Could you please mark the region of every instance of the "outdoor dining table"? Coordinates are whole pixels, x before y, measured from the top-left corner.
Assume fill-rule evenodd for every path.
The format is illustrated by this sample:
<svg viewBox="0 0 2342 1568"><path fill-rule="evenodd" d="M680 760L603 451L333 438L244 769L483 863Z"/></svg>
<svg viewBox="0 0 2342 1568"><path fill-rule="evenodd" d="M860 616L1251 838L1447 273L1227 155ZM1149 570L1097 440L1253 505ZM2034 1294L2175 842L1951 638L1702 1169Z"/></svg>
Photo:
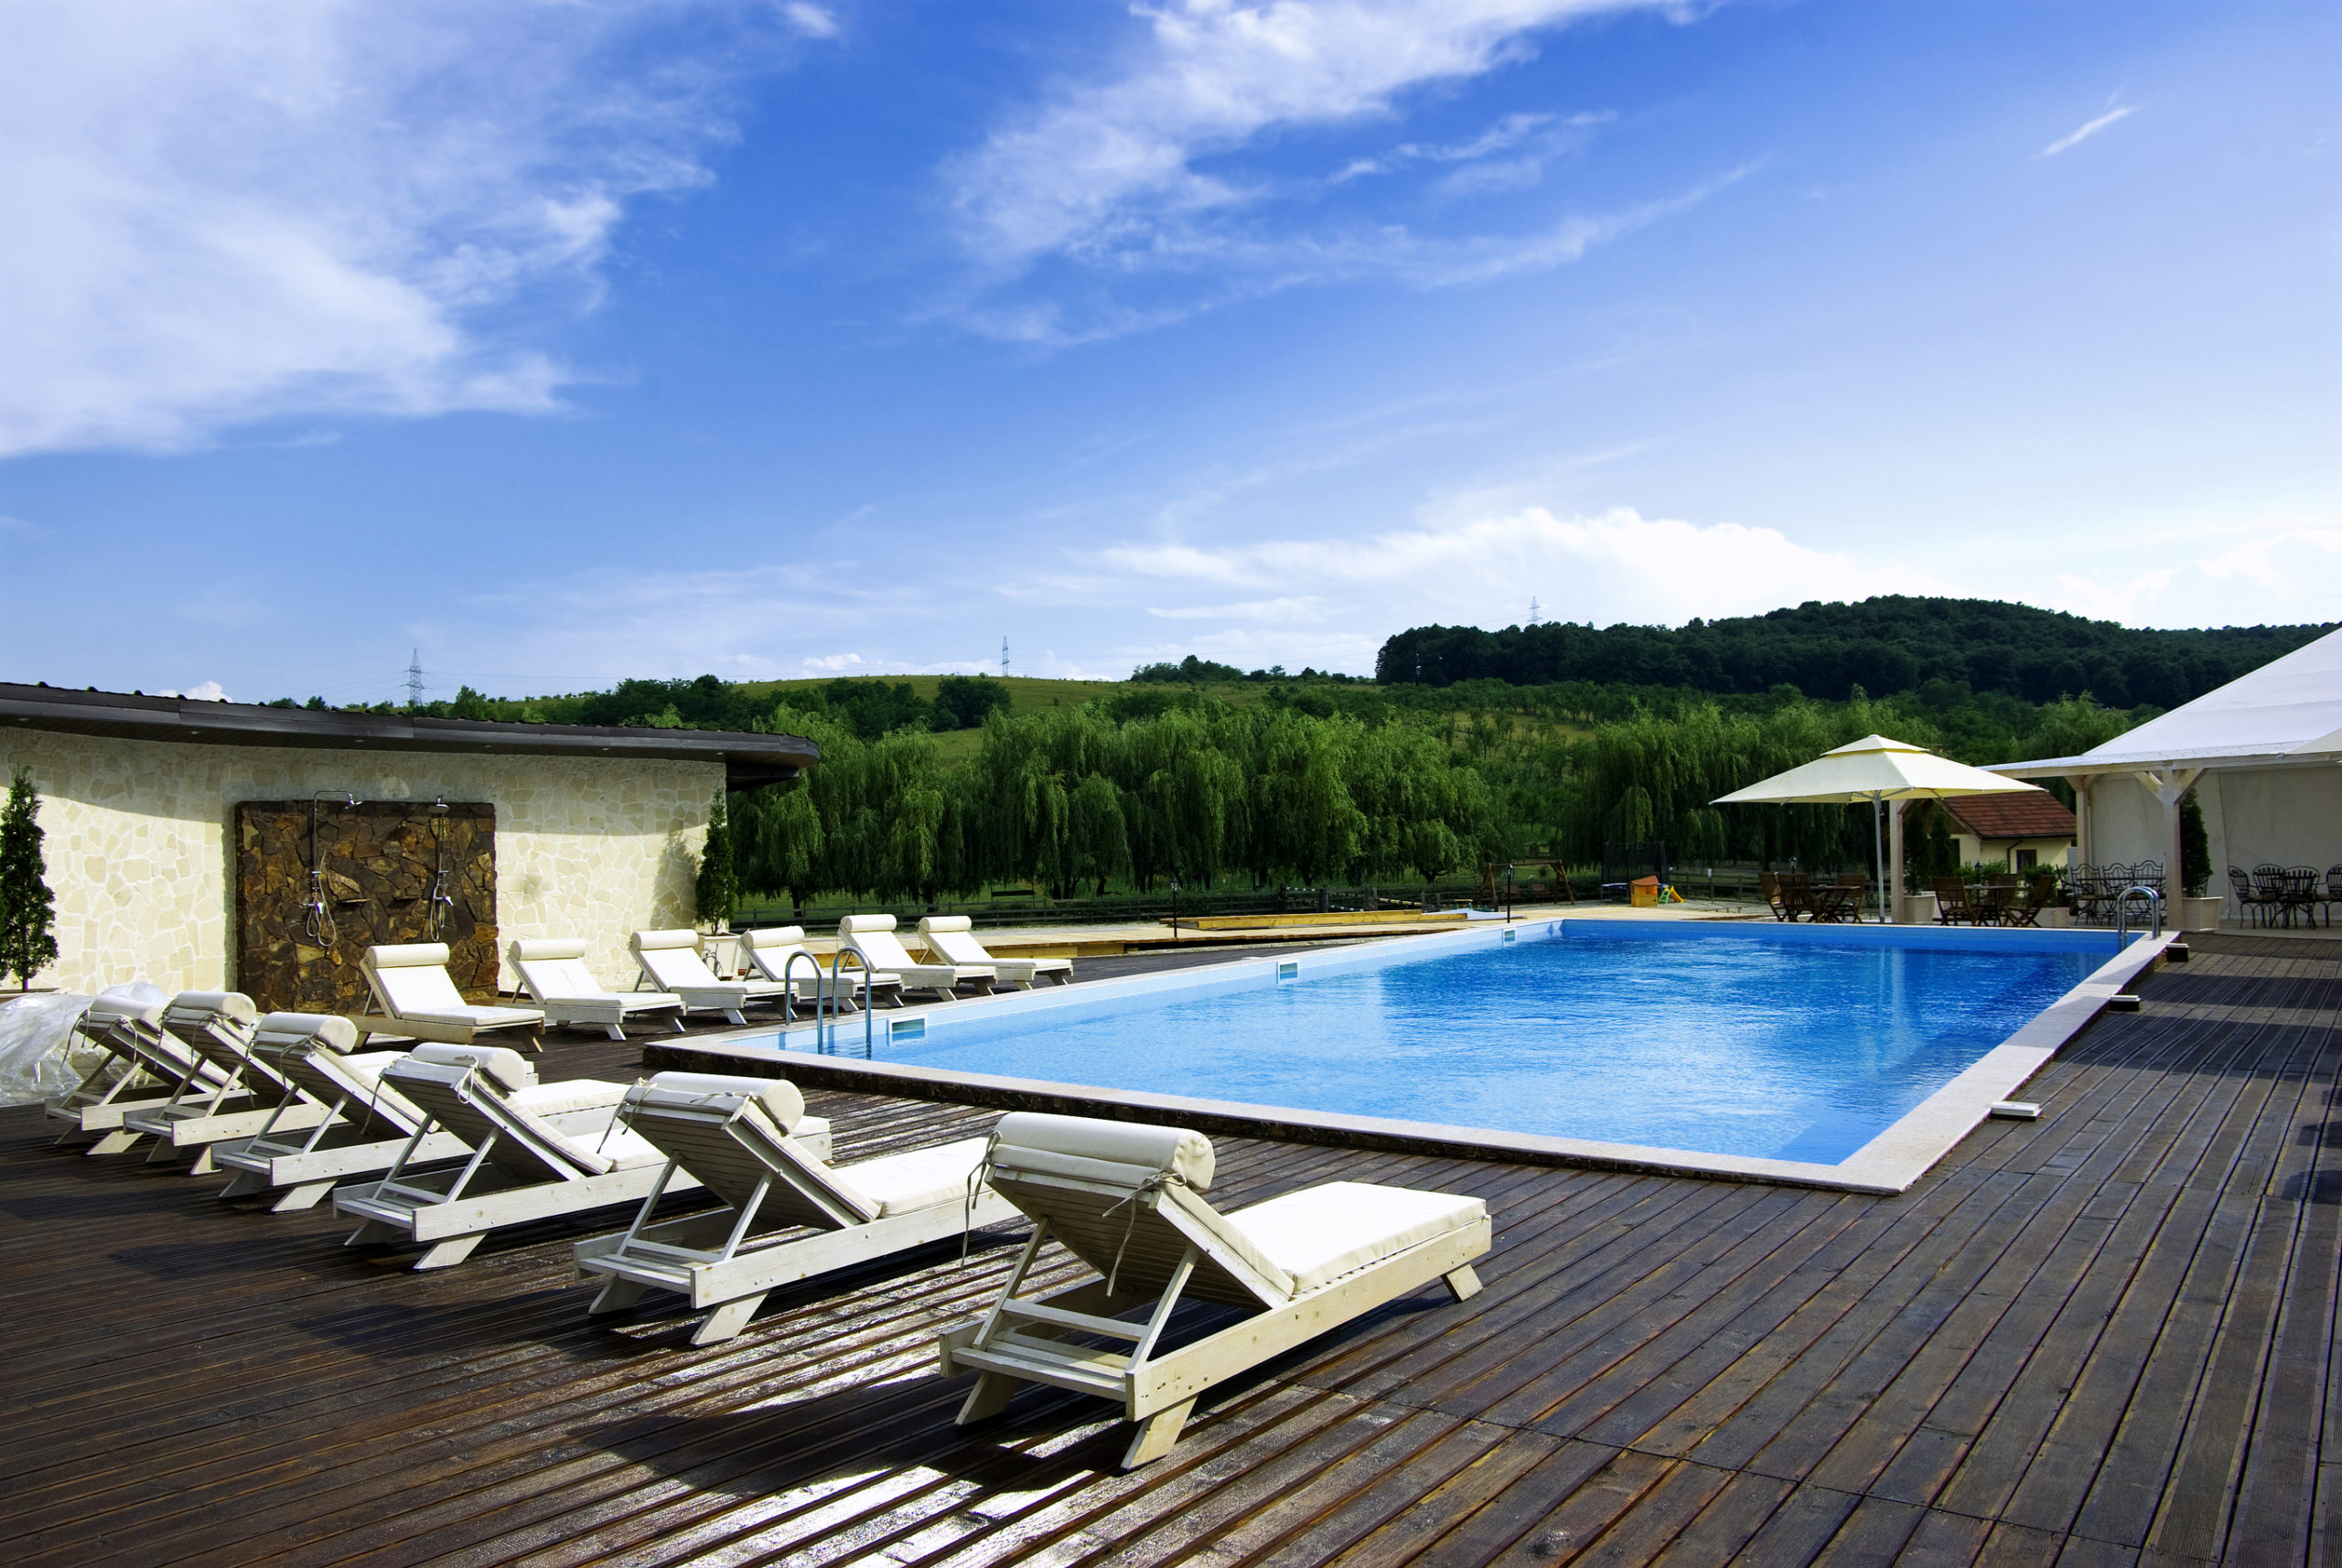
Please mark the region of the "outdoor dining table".
<svg viewBox="0 0 2342 1568"><path fill-rule="evenodd" d="M2006 881L1990 881L1971 887L1970 899L1976 924L1998 926L2009 923L2014 908L2023 897L2023 884Z"/></svg>

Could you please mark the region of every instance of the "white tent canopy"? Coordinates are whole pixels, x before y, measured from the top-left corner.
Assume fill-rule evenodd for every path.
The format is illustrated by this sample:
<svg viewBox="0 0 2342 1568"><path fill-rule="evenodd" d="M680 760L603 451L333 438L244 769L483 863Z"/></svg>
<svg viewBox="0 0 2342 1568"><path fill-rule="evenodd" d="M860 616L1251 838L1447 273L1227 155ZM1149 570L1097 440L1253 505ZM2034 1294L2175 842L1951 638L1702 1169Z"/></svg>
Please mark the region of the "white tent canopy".
<svg viewBox="0 0 2342 1568"><path fill-rule="evenodd" d="M1885 802L2037 790L2037 787L1942 757L1916 746L1875 734L1826 753L1820 758L1717 799L1714 803L1848 804L1868 800L1874 807L1875 833L1884 832L1879 822ZM1900 815L1897 811L1892 855L1882 843L1877 857L1881 921L1887 921L1891 908L1889 879L1899 887L1901 873Z"/></svg>
<svg viewBox="0 0 2342 1568"><path fill-rule="evenodd" d="M2186 766L2269 766L2334 761L2342 755L2342 630L2316 640L2079 756L2002 764L1992 770L2017 778L2058 777Z"/></svg>
<svg viewBox="0 0 2342 1568"><path fill-rule="evenodd" d="M1991 770L2013 778L2064 777L2077 789L2082 858L2099 861L2133 843L2178 873L2181 801L2192 788L2204 806L2216 874L2222 863L2322 863L2342 859L2342 632L2337 630L2081 755L2002 764Z"/></svg>

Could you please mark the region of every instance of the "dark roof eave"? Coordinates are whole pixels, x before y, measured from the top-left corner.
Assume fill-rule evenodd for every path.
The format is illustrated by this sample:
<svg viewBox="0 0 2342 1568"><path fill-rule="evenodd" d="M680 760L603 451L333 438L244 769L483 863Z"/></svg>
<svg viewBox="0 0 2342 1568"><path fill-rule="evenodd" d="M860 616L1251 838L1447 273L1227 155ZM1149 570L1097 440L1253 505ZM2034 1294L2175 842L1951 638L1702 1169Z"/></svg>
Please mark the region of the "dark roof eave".
<svg viewBox="0 0 2342 1568"><path fill-rule="evenodd" d="M733 732L541 725L300 709L0 683L0 725L105 737L181 743L476 755L489 754L725 763L729 787L738 789L794 779L800 768L822 760L818 745L801 736Z"/></svg>

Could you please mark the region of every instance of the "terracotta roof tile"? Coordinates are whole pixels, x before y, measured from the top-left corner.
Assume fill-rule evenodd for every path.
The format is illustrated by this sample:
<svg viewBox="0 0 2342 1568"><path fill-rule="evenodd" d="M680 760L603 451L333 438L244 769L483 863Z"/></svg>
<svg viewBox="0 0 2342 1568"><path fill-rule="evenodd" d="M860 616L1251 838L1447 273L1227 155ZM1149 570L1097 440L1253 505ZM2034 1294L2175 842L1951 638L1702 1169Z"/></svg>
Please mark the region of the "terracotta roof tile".
<svg viewBox="0 0 2342 1568"><path fill-rule="evenodd" d="M1941 803L1967 831L1985 839L2070 838L2077 832L2074 812L2047 792L2027 792L2020 794L1987 795L1945 799Z"/></svg>

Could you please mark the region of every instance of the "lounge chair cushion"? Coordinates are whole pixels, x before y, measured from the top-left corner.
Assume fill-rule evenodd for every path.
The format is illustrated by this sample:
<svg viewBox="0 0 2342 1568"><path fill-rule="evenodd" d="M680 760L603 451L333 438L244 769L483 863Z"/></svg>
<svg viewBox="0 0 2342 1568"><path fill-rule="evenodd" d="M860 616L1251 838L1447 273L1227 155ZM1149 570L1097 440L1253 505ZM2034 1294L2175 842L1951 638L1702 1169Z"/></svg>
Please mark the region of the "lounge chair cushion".
<svg viewBox="0 0 2342 1568"><path fill-rule="evenodd" d="M1023 1170L1137 1187L1165 1174L1176 1175L1195 1191L1208 1190L1215 1173L1215 1155L1210 1141L1198 1133L1172 1127L1032 1112L1014 1112L1003 1117L995 1128L993 1164L1005 1171Z"/></svg>
<svg viewBox="0 0 2342 1568"><path fill-rule="evenodd" d="M446 1066L476 1066L506 1091L520 1090L537 1084L536 1071L518 1051L503 1047L432 1043L419 1043L407 1053L417 1059Z"/></svg>
<svg viewBox="0 0 2342 1568"><path fill-rule="evenodd" d="M601 1109L617 1105L624 1100L628 1085L592 1079L574 1079L545 1083L535 1083L505 1092L506 1102L536 1117L550 1118L574 1112Z"/></svg>
<svg viewBox="0 0 2342 1568"><path fill-rule="evenodd" d="M1292 1277L1295 1294L1312 1290L1350 1273L1476 1220L1486 1213L1480 1198L1341 1180L1305 1188L1229 1213L1226 1217L1267 1258Z"/></svg>
<svg viewBox="0 0 2342 1568"><path fill-rule="evenodd" d="M170 1004L167 999L149 1002L134 997L102 993L91 1002L87 1011L91 1029L102 1029L111 1022L125 1019L154 1025L158 1024Z"/></svg>
<svg viewBox="0 0 2342 1568"><path fill-rule="evenodd" d="M630 944L636 951L674 949L697 949L699 940L698 933L691 928L652 931L637 931L631 934Z"/></svg>
<svg viewBox="0 0 2342 1568"><path fill-rule="evenodd" d="M261 1019L255 1036L256 1043L287 1044L302 1041L313 1041L318 1046L345 1057L355 1050L359 1040L356 1026L346 1016L277 1011Z"/></svg>
<svg viewBox="0 0 2342 1568"><path fill-rule="evenodd" d="M804 1116L804 1102L799 1089L789 1080L673 1071L656 1073L649 1082L653 1090L705 1099L712 1102L754 1099L784 1134L793 1133Z"/></svg>
<svg viewBox="0 0 2342 1568"><path fill-rule="evenodd" d="M985 1157L986 1139L974 1138L856 1163L835 1173L856 1193L877 1204L880 1218L931 1208L942 1203L965 1200L971 1175Z"/></svg>
<svg viewBox="0 0 2342 1568"><path fill-rule="evenodd" d="M918 929L923 933L942 932L962 932L972 930L972 918L966 916L948 917L931 917L921 918Z"/></svg>
<svg viewBox="0 0 2342 1568"><path fill-rule="evenodd" d="M667 1155L629 1128L613 1122L593 1132L572 1133L540 1120L534 1131L536 1135L561 1151L581 1168L596 1174L667 1161ZM622 1095L625 1086L613 1086Z"/></svg>
<svg viewBox="0 0 2342 1568"><path fill-rule="evenodd" d="M517 939L510 944L509 954L513 961L577 960L585 958L587 945L584 940L573 939L538 938L534 939Z"/></svg>
<svg viewBox="0 0 2342 1568"><path fill-rule="evenodd" d="M767 949L783 949L801 944L804 937L804 929L801 925L751 929L741 933L743 945L752 950Z"/></svg>
<svg viewBox="0 0 2342 1568"><path fill-rule="evenodd" d="M450 949L446 943L423 943L419 944L391 944L370 948L365 963L376 970L409 967L444 967L450 956Z"/></svg>
<svg viewBox="0 0 2342 1568"><path fill-rule="evenodd" d="M246 1026L255 1024L259 1015L255 1005L250 997L242 993L214 991L185 991L174 997L167 1007L172 1012L190 1011L215 1014Z"/></svg>
<svg viewBox="0 0 2342 1568"><path fill-rule="evenodd" d="M839 930L842 935L894 931L897 926L896 918L889 914L850 915L840 921Z"/></svg>

